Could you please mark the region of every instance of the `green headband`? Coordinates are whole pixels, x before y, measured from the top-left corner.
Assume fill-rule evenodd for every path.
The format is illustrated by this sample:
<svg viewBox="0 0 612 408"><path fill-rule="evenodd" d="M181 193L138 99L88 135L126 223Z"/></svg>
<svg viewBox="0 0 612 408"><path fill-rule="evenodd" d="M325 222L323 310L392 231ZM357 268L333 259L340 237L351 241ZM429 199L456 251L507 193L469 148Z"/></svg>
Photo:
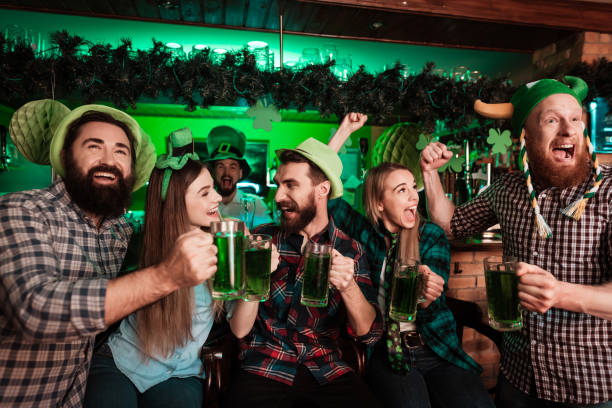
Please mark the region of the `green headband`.
<svg viewBox="0 0 612 408"><path fill-rule="evenodd" d="M195 151L178 156L173 156L172 154L160 155L155 164L155 168L162 170L165 170L162 181L161 192L161 197L162 201L165 201L167 195L167 191L172 174L172 170L180 170L186 165L189 160L199 161L199 157ZM188 128L184 128L171 133L170 138L171 146L173 150L178 148L188 146L190 143L193 147L193 138L191 132Z"/></svg>

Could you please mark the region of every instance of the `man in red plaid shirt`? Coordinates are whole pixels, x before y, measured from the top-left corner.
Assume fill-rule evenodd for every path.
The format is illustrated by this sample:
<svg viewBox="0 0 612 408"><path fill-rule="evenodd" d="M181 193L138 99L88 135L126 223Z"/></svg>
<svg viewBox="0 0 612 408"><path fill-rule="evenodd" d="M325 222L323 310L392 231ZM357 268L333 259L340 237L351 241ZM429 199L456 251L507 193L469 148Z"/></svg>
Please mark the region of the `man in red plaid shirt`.
<svg viewBox="0 0 612 408"><path fill-rule="evenodd" d="M520 138L523 173L510 173L502 176L473 200L457 208L445 197L437 171L452 155L441 143L431 143L422 153L421 165L431 219L446 230L449 236L464 237L484 230L497 223L501 225L504 255L518 258L519 296L524 309L523 328L519 331L505 333L501 353L501 370L496 395L497 407L612 407L612 168L599 166L582 119L582 101L589 90L580 78L566 77L567 85L549 78L523 85L509 103L492 106L477 101L475 109L486 117L512 118L513 133Z"/></svg>
<svg viewBox="0 0 612 408"><path fill-rule="evenodd" d="M270 298L262 303L238 301L230 318L230 328L240 340L241 369L232 386L229 403L230 407L259 406L289 407L298 401L309 406L332 407L346 406L375 408L378 403L367 386L342 359L337 340L343 331L364 344L374 344L382 335L382 316L376 304L376 293L371 282L369 268L361 246L337 228L327 212L328 199L342 196L342 184L340 180L342 165L337 154L323 143L311 138L294 149L277 151L281 164L275 178L278 188L275 199L282 214L280 227L269 223L260 227L254 232L271 235L280 255L279 266L272 272ZM307 307L300 303L304 266L303 247L309 241L333 245L333 251L329 279L330 287L327 307Z"/></svg>

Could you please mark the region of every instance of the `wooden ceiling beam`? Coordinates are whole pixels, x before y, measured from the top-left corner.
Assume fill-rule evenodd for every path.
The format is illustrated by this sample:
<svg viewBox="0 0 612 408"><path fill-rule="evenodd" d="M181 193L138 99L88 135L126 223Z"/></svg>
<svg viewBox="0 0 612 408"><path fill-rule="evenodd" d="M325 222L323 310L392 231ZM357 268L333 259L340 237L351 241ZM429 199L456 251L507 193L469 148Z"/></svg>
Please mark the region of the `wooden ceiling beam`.
<svg viewBox="0 0 612 408"><path fill-rule="evenodd" d="M298 0L304 2L332 5L358 7L419 14L505 23L542 26L587 31L612 32L612 3L564 0L413 0Z"/></svg>

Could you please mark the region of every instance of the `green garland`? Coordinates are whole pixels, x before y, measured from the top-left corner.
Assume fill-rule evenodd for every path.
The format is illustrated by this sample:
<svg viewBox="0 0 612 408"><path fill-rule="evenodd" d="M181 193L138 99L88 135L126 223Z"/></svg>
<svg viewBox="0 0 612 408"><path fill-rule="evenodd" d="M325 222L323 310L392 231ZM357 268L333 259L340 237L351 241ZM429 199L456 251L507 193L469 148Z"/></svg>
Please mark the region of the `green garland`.
<svg viewBox="0 0 612 408"><path fill-rule="evenodd" d="M310 66L294 71L260 71L256 66L255 57L245 49L227 53L220 63L213 62L211 49L192 51L187 58L174 58L163 44L154 40L150 50L133 50L130 40L124 39L117 48L107 44L93 44L63 31L52 34L53 47L38 58L28 45L9 41L0 34L0 104L16 107L33 99L50 98L76 101L83 103L109 101L119 108L135 107L137 102L170 98L174 103L185 104L188 111L215 105L235 105L241 97L251 106L263 97L281 109L315 109L323 116L334 114L339 118L351 111L367 112L375 123L401 115L402 120L418 123L431 132L439 119L452 129L464 128L476 118L472 103L479 98L488 102L507 102L515 89L508 80L483 78L475 82L456 82L432 74L433 63L427 63L420 74L402 78L399 65L375 75L366 72L363 66L345 82L339 81L331 71L332 63ZM593 89L597 96L612 97L611 80ZM612 71L611 63L604 61L597 68L609 76ZM453 135L458 141L467 135L460 132Z"/></svg>

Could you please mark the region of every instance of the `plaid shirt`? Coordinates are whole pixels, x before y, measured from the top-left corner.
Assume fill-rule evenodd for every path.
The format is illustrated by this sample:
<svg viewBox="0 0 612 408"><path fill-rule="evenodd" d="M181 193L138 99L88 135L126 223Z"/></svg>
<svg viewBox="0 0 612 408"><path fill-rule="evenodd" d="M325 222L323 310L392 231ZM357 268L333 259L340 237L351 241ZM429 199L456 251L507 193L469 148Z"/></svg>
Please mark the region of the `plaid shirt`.
<svg viewBox="0 0 612 408"><path fill-rule="evenodd" d="M445 292L448 288L448 282L450 270L450 248L448 240L440 227L430 222L423 222L420 227L419 251L422 264L427 265L435 273L444 278L444 290L441 296L424 309L418 308L417 315L417 329L425 343L438 355L445 360L455 365L475 373L480 373L483 369L462 349L457 335L455 321L452 313L446 304ZM361 242L366 247L366 256L373 267L371 278L378 293L386 253L386 246L383 234L379 233L365 217L356 211L342 199L330 201L329 210L339 226Z"/></svg>
<svg viewBox="0 0 612 408"><path fill-rule="evenodd" d="M355 273L354 278L367 299L376 309L376 317L368 334L357 337L347 322L346 311L339 291L333 287L329 288L328 306L322 308L302 306L300 302L303 277L304 257L301 252L303 236L298 234L286 235L277 225L267 224L257 228L255 232L271 235L280 253L280 262L277 269L272 273L271 280L270 298L259 305L258 315L251 333L240 341L242 368L249 372L292 386L298 365L305 365L321 386L353 370L342 360L337 341L343 327L347 328L348 334L366 344L375 343L382 335L382 315L376 305L376 293L369 276L369 268L361 246L336 227L331 218L327 228L311 240L316 242L329 243L344 256L355 259Z"/></svg>
<svg viewBox="0 0 612 408"><path fill-rule="evenodd" d="M604 179L597 194L589 200L582 218L578 222L562 214L561 210L583 195L589 185L587 181L577 186L565 189L534 187L542 214L552 230L552 238L540 239L535 232L534 217L523 175L519 173L508 174L499 179L472 201L456 209L451 222L452 234L457 237L469 236L499 222L502 230L504 255L517 257L521 261L536 265L550 272L559 280L584 285L599 285L612 280L612 169L607 166L600 166ZM511 384L526 393L533 393L531 381L534 377L537 396L547 400L577 404L591 404L612 400L612 322L591 315L552 308L546 314L524 311L524 328L518 332L505 333L502 350L502 371Z"/></svg>
<svg viewBox="0 0 612 408"><path fill-rule="evenodd" d="M104 221L99 230L71 200L66 191L62 180L45 189L10 194L0 198L0 371L0 407L81 407L95 335L105 328L104 307L107 279L117 275L128 244L131 228L123 218Z"/></svg>

